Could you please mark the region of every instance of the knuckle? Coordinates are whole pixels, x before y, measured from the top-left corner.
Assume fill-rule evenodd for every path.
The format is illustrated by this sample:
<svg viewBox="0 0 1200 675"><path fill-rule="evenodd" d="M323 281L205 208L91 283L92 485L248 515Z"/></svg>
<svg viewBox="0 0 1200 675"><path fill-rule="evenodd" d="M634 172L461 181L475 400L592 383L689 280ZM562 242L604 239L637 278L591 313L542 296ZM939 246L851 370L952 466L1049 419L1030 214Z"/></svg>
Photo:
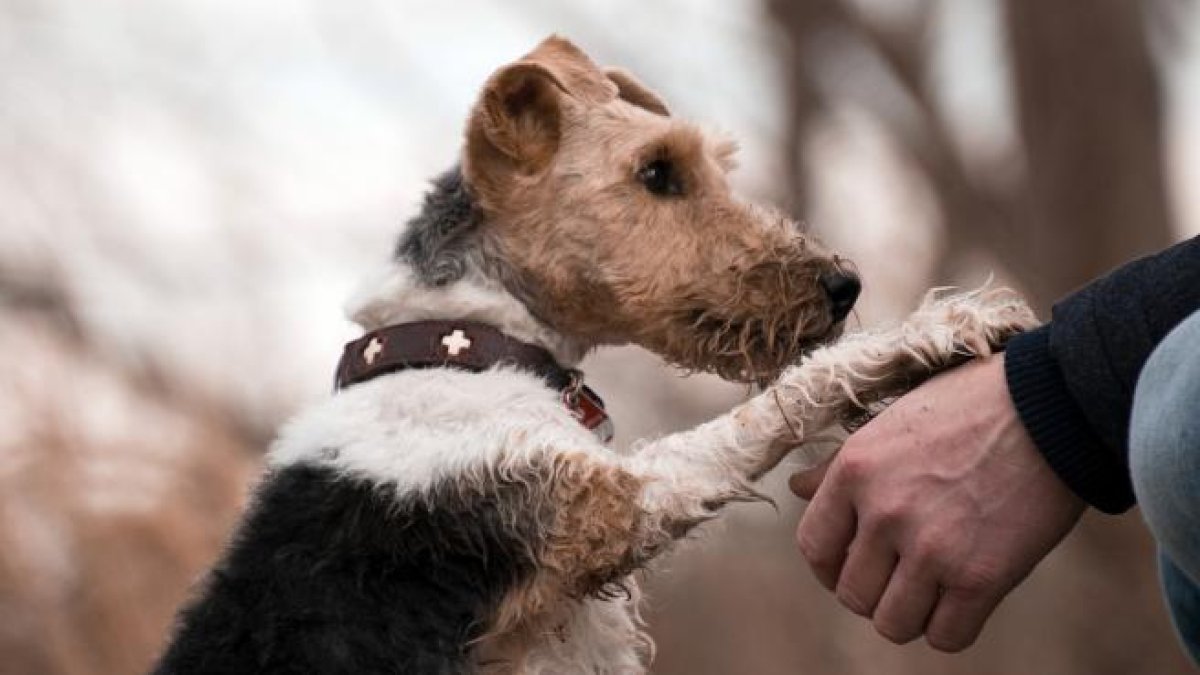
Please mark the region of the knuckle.
<svg viewBox="0 0 1200 675"><path fill-rule="evenodd" d="M966 602L974 602L982 598L988 594L989 588L984 581L973 579L964 581L960 580L955 581L950 585L948 590L954 594L960 600Z"/></svg>
<svg viewBox="0 0 1200 675"><path fill-rule="evenodd" d="M879 504L873 509L869 516L872 527L878 530L894 530L904 525L908 519L908 507L904 501L896 499L881 498Z"/></svg>
<svg viewBox="0 0 1200 675"><path fill-rule="evenodd" d="M820 556L820 551L816 543L806 531L803 527L797 532L796 539L796 545L801 555L808 563L813 564L816 559Z"/></svg>
<svg viewBox="0 0 1200 675"><path fill-rule="evenodd" d="M939 568L943 566L945 561L951 556L948 545L940 537L927 536L918 539L913 545L910 555L917 564L924 569Z"/></svg>
<svg viewBox="0 0 1200 675"><path fill-rule="evenodd" d="M958 569L948 581L948 586L959 598L970 601L985 598L994 594L1003 586L1003 576L998 570L991 566L976 564L968 564Z"/></svg>
<svg viewBox="0 0 1200 675"><path fill-rule="evenodd" d="M838 560L837 556L822 546L802 529L797 536L797 546L802 556L812 568L826 570L836 567Z"/></svg>
<svg viewBox="0 0 1200 675"><path fill-rule="evenodd" d="M894 621L884 617L876 617L872 623L877 633L894 644L901 645L907 644L911 642L919 636L919 632L913 630Z"/></svg>
<svg viewBox="0 0 1200 675"><path fill-rule="evenodd" d="M859 483L869 478L874 469L875 459L865 452L855 452L856 448L844 448L840 460L839 474L842 480L851 484Z"/></svg>
<svg viewBox="0 0 1200 675"><path fill-rule="evenodd" d="M839 602L851 612L860 616L869 617L871 613L871 609L866 602L862 600L854 589L842 585L838 585L835 594Z"/></svg>
<svg viewBox="0 0 1200 675"><path fill-rule="evenodd" d="M975 640L973 632L969 634L939 630L930 630L926 636L926 642L934 649L947 653L955 653L963 651L972 645Z"/></svg>

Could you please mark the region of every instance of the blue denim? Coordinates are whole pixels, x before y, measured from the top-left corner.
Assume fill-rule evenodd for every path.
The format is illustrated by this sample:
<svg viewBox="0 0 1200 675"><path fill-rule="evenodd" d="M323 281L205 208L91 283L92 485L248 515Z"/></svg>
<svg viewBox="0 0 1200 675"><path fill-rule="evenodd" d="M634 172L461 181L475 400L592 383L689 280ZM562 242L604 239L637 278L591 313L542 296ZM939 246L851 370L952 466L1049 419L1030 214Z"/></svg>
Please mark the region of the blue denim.
<svg viewBox="0 0 1200 675"><path fill-rule="evenodd" d="M1136 387L1130 429L1130 469L1135 492L1144 517L1159 546L1160 568L1164 594L1177 632L1195 662L1200 666L1200 311L1179 324L1156 348L1142 370Z"/></svg>

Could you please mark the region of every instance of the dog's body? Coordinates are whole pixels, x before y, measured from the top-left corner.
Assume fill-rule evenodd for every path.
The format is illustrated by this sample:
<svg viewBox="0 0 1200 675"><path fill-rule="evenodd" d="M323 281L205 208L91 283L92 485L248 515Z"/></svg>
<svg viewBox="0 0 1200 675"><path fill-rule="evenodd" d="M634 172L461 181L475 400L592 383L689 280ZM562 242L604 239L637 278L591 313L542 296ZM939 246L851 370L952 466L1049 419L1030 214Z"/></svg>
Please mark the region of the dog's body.
<svg viewBox="0 0 1200 675"><path fill-rule="evenodd" d="M407 369L352 385L289 422L270 454L266 476L239 532L198 599L182 615L178 632L158 667L160 673L277 673L642 672L648 663L649 644L638 629L636 571L728 502L755 497L749 486L809 432L833 424L870 401L897 394L964 354L982 354L1033 320L1023 305L1009 296L977 294L929 304L896 330L849 338L814 352L799 366L783 371L816 344L836 336L858 286L786 219L733 201L722 179L729 150L668 116L660 100L623 72L599 70L570 44L555 38L491 78L469 124L462 166L441 178L400 242L395 262L354 301L351 316L367 330L433 319L485 323L514 339L540 347L569 369L597 344L636 342L683 366L742 380L780 379L766 392L702 427L644 444L629 456L615 453L583 426L544 377L512 363L472 372L452 367Z"/></svg>

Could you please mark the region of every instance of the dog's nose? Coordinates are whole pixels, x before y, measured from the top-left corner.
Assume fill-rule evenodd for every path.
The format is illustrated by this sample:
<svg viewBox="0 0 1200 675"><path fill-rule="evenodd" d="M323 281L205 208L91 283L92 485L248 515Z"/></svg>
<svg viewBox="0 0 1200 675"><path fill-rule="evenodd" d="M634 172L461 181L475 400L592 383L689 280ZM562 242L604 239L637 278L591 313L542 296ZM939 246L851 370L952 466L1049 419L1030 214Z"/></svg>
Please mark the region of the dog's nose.
<svg viewBox="0 0 1200 675"><path fill-rule="evenodd" d="M830 300L835 323L845 319L854 305L861 291L861 282L856 275L836 271L822 275L820 281Z"/></svg>

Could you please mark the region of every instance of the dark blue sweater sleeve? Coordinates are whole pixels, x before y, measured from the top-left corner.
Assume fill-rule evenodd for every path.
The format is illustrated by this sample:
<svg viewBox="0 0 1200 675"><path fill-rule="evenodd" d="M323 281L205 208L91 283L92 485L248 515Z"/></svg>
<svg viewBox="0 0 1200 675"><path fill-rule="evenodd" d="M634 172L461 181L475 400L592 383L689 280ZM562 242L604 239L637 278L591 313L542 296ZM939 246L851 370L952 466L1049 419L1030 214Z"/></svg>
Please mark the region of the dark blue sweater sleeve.
<svg viewBox="0 0 1200 675"><path fill-rule="evenodd" d="M1155 347L1175 325L1200 308L1200 236L1156 254L1125 265L1055 304L1049 324L1013 339L1006 348L1005 367L1009 390L1018 413L1037 446L1061 479L1084 500L1104 512L1119 513L1135 504L1127 462L1129 424L1134 387L1142 367Z"/></svg>

